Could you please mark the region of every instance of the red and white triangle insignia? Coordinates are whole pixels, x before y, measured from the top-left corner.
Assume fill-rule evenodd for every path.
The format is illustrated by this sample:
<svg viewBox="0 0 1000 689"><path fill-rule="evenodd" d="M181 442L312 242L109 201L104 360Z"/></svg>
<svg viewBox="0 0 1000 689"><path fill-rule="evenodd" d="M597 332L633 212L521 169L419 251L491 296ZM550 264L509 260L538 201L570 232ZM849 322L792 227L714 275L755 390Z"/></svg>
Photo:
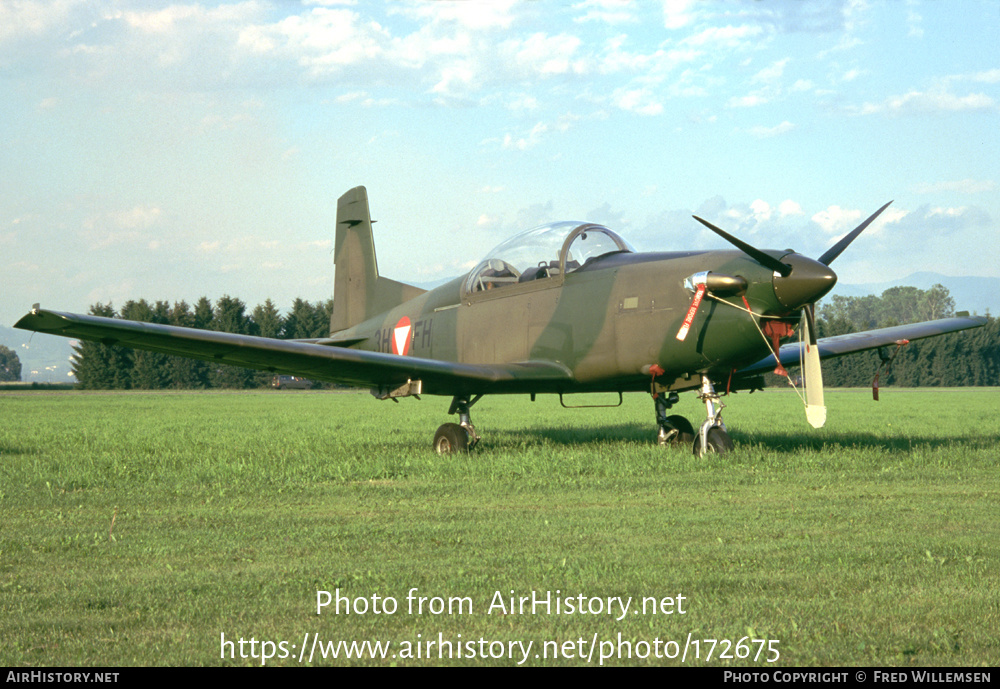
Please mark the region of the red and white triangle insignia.
<svg viewBox="0 0 1000 689"><path fill-rule="evenodd" d="M408 354L411 340L410 336L412 328L411 323L409 318L405 316L398 321L393 330L392 347L393 354L404 356Z"/></svg>

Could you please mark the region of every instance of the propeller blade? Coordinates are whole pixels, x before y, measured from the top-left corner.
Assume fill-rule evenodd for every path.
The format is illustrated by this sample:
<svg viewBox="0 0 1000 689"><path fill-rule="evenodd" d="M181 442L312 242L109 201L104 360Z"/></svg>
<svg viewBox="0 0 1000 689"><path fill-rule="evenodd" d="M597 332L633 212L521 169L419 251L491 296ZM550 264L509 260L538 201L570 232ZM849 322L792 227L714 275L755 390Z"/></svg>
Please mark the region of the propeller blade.
<svg viewBox="0 0 1000 689"><path fill-rule="evenodd" d="M884 205L822 255L818 260L818 262L828 266L853 242L855 238L863 232L892 202L892 200Z"/></svg>
<svg viewBox="0 0 1000 689"><path fill-rule="evenodd" d="M737 247L763 265L778 273L783 277L787 277L791 272L792 268L760 250L729 234L705 220L697 216L692 217L730 243Z"/></svg>
<svg viewBox="0 0 1000 689"><path fill-rule="evenodd" d="M826 416L826 409L824 401L823 384L819 354L817 345L814 307L811 303L803 307L802 324L802 344L805 348L803 359L803 376L805 391L807 421L815 428L820 428L825 424Z"/></svg>

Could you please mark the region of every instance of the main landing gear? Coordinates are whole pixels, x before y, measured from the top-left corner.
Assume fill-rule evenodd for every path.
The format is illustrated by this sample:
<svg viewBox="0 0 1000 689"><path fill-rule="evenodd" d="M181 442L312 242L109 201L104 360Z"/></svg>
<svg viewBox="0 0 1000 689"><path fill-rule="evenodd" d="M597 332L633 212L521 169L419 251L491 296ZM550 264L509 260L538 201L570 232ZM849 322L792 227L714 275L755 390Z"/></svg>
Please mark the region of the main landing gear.
<svg viewBox="0 0 1000 689"><path fill-rule="evenodd" d="M435 434L433 445L434 450L439 454L448 454L460 452L466 452L474 448L480 439L471 422L470 409L482 396L481 394L476 396L470 401L468 396L457 396L453 398L448 415L457 413L459 417L459 423L446 423L439 427Z"/></svg>
<svg viewBox="0 0 1000 689"><path fill-rule="evenodd" d="M707 453L723 454L734 449L734 445L727 432L721 416L724 407L709 378L702 374L702 383L698 398L705 404L707 417L696 432L690 422L682 416L676 415L667 416L666 411L678 401L678 395L674 392L657 394L654 398L658 427L658 441L660 445L675 447L691 443L694 455L702 456Z"/></svg>

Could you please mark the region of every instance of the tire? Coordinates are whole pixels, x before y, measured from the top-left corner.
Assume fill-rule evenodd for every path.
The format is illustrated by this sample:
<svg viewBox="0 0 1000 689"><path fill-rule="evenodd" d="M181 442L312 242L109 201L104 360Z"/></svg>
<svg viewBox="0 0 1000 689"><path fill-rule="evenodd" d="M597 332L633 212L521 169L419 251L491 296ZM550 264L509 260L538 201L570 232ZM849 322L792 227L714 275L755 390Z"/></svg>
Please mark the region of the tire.
<svg viewBox="0 0 1000 689"><path fill-rule="evenodd" d="M665 430L662 426L658 439L660 445L675 447L683 445L690 445L694 440L694 431L692 425L685 417L678 415L673 415L665 418L665 422L678 432L671 436L665 436L663 432Z"/></svg>
<svg viewBox="0 0 1000 689"><path fill-rule="evenodd" d="M438 454L450 454L462 452L467 452L469 447L469 435L465 428L458 424L452 423L446 423L439 427L435 434L433 445L434 450Z"/></svg>
<svg viewBox="0 0 1000 689"><path fill-rule="evenodd" d="M734 449L734 445L726 431L719 427L714 427L708 430L706 453L726 454ZM693 453L697 456L701 456L701 438L700 433L696 433L694 438L693 447Z"/></svg>

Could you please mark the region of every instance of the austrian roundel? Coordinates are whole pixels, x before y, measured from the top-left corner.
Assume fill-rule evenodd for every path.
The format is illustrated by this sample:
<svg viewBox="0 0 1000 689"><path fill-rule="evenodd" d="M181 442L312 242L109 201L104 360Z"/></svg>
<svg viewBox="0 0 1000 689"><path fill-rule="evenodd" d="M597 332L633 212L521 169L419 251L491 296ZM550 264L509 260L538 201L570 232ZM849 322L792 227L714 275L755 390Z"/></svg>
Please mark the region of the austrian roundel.
<svg viewBox="0 0 1000 689"><path fill-rule="evenodd" d="M412 327L410 319L404 315L393 328L392 339L392 352L397 355L404 356L408 354L410 348Z"/></svg>

